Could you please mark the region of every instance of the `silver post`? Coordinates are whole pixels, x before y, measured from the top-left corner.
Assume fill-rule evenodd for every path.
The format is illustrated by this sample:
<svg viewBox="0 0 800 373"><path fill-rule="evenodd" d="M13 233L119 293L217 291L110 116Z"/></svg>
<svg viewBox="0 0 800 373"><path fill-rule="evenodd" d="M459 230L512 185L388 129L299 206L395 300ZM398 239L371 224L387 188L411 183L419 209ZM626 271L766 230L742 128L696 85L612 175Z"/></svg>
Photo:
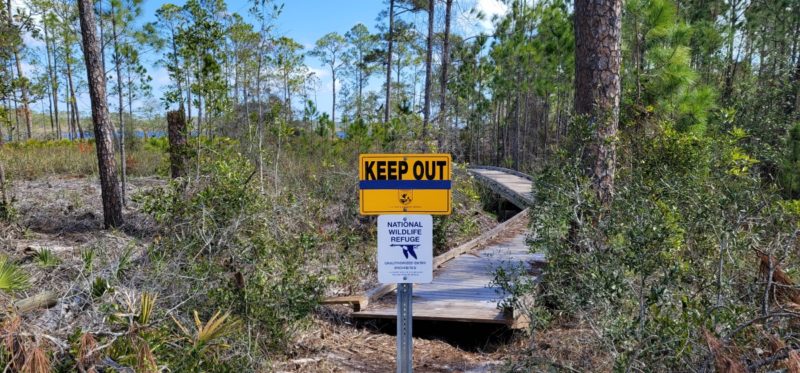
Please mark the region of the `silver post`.
<svg viewBox="0 0 800 373"><path fill-rule="evenodd" d="M413 364L412 355L412 292L413 285L408 283L400 283L397 287L397 373L411 373Z"/></svg>

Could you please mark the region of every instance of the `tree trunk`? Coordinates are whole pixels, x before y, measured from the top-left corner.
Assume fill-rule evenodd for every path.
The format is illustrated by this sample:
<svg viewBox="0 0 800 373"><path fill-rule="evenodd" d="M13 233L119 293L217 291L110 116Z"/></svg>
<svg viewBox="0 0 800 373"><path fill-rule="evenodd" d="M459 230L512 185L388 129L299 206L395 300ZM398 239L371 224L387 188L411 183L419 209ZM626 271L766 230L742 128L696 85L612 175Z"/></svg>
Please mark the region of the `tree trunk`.
<svg viewBox="0 0 800 373"><path fill-rule="evenodd" d="M616 139L618 123L620 95L621 29L621 0L576 0L575 7L576 63L575 92L575 105L576 113L587 117L588 123L595 131L594 140L584 152L584 165L592 179L594 189L601 203L608 205L613 198L616 155Z"/></svg>
<svg viewBox="0 0 800 373"><path fill-rule="evenodd" d="M73 128L76 132L72 139L83 138L83 132L82 128L80 124L80 118L77 105L77 101L73 83L71 65L70 63L67 63L68 89L69 87L70 99L68 105L71 105L71 119L73 124Z"/></svg>
<svg viewBox="0 0 800 373"><path fill-rule="evenodd" d="M737 12L738 1L730 1L730 11L728 19L729 23L728 25L729 33L727 43L727 61L728 63L725 75L724 85L722 93L722 101L728 103L733 92L733 81L735 76L736 64L733 53L735 40L737 18Z"/></svg>
<svg viewBox="0 0 800 373"><path fill-rule="evenodd" d="M66 112L68 129L68 134L67 138L70 140L74 140L75 138L74 124L73 119L70 100L70 96L69 89L68 85L67 85L64 92L65 96Z"/></svg>
<svg viewBox="0 0 800 373"><path fill-rule="evenodd" d="M187 154L188 150L186 138L186 122L183 109L167 112L168 136L169 144L170 166L172 178L178 178L186 175L187 159Z"/></svg>
<svg viewBox="0 0 800 373"><path fill-rule="evenodd" d="M363 92L363 88L364 78L363 77L364 73L362 67L359 66L358 71L358 86L357 101L356 110L357 118L362 118L362 110ZM364 58L359 51L359 64L363 64Z"/></svg>
<svg viewBox="0 0 800 373"><path fill-rule="evenodd" d="M10 208L10 199L8 196L4 167L2 163L0 163L0 218L4 218L8 215ZM3 136L0 134L0 138Z"/></svg>
<svg viewBox="0 0 800 373"><path fill-rule="evenodd" d="M92 115L95 133L105 226L109 228L121 226L123 222L121 197L117 177L116 163L114 156L110 117L107 103L105 75L102 69L100 47L97 37L97 32L94 17L92 0L78 0L82 40L92 110Z"/></svg>
<svg viewBox="0 0 800 373"><path fill-rule="evenodd" d="M58 105L58 79L57 70L58 72L57 48L55 44L55 40L53 40L53 67L51 81L55 115L56 139L59 140L62 138L62 133L59 116L60 116Z"/></svg>
<svg viewBox="0 0 800 373"><path fill-rule="evenodd" d="M331 65L332 79L332 111L331 115L332 117L332 122L334 126L334 130L335 128L335 121L336 99L336 71L333 65Z"/></svg>
<svg viewBox="0 0 800 373"><path fill-rule="evenodd" d="M430 117L432 74L432 60L433 44L434 22L435 1L429 0L428 3L428 27L427 44L425 68L426 68L424 94L423 122L422 133L423 149L427 151L427 138L428 126L430 121Z"/></svg>
<svg viewBox="0 0 800 373"><path fill-rule="evenodd" d="M21 84L20 89L27 135L27 138L30 139L32 135L31 113L29 106L29 99L27 87L27 83L25 80L21 64L21 60L19 56L19 49L15 46L13 49L17 72L17 77ZM7 0L8 22L9 26L13 29L14 28L12 16L12 6L11 0Z"/></svg>
<svg viewBox="0 0 800 373"><path fill-rule="evenodd" d="M51 58L51 47L46 18L46 12L42 16L42 23L44 34L45 47L47 66L47 73L50 80L48 95L51 132L55 130L55 121L57 121L57 107L54 103L56 96L54 95L55 91L55 80L53 72L53 66ZM54 114L54 109L55 111L55 117Z"/></svg>
<svg viewBox="0 0 800 373"><path fill-rule="evenodd" d="M11 95L10 99L13 106L13 111L15 119L15 125L9 127L9 140L14 142L14 130L17 129L17 139L21 141L21 137L19 135L19 111L17 105L17 96L16 91L12 89L11 91ZM10 65L10 61L9 62L8 70L8 75L13 81L13 69Z"/></svg>
<svg viewBox="0 0 800 373"><path fill-rule="evenodd" d="M124 117L123 90L121 68L122 62L119 47L117 24L116 20L117 14L114 7L114 2L111 2L111 18L114 55L114 62L116 74L118 104L119 142L119 148L121 167L121 198L123 206L126 205L126 178L127 174L126 145L126 135Z"/></svg>
<svg viewBox="0 0 800 373"><path fill-rule="evenodd" d="M445 27L443 39L442 62L440 88L439 126L440 130L444 134L440 135L441 141L438 143L441 149L447 150L449 140L448 137L450 133L448 124L447 123L447 112L446 99L447 91L448 71L450 60L449 49L450 45L449 44L451 17L451 9L453 0L445 0Z"/></svg>
<svg viewBox="0 0 800 373"><path fill-rule="evenodd" d="M393 37L394 15L394 0L390 0L389 5L389 27L387 40L388 46L387 45L386 65L386 85L384 115L384 123L388 123L391 111L391 79L392 59Z"/></svg>

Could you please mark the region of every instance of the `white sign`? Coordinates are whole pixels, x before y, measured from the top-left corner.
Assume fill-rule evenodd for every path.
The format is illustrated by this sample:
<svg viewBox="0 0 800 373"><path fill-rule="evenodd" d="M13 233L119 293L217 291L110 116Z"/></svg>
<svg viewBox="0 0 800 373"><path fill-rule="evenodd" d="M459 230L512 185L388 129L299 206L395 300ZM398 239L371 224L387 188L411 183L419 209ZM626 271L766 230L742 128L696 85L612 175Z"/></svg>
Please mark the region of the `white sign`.
<svg viewBox="0 0 800 373"><path fill-rule="evenodd" d="M382 283L428 283L432 282L433 244L433 223L431 215L379 215L378 220L378 280Z"/></svg>

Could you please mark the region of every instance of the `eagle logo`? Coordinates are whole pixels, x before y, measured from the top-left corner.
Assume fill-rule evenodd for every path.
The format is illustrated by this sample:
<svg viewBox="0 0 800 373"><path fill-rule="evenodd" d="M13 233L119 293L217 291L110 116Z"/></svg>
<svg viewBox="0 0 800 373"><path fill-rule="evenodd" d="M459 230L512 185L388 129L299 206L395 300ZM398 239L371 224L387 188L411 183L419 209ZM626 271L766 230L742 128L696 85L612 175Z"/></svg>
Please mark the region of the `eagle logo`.
<svg viewBox="0 0 800 373"><path fill-rule="evenodd" d="M399 202L403 205L407 205L412 202L413 198L413 191L411 190L399 190L398 193L398 198Z"/></svg>
<svg viewBox="0 0 800 373"><path fill-rule="evenodd" d="M415 251L417 247L421 246L422 245L404 244L391 244L392 247L402 247L402 251L405 258L408 259L409 255L415 259L418 259Z"/></svg>

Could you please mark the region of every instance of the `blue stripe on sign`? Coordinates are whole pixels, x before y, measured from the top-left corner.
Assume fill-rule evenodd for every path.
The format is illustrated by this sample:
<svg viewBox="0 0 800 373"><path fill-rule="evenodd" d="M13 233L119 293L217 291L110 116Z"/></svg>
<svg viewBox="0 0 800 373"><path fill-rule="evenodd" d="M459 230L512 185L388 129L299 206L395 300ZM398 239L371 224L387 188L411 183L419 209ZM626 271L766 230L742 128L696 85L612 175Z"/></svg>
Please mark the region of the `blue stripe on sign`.
<svg viewBox="0 0 800 373"><path fill-rule="evenodd" d="M362 180L359 184L359 189L386 190L398 189L401 190L434 190L443 189L447 190L451 189L451 180Z"/></svg>

